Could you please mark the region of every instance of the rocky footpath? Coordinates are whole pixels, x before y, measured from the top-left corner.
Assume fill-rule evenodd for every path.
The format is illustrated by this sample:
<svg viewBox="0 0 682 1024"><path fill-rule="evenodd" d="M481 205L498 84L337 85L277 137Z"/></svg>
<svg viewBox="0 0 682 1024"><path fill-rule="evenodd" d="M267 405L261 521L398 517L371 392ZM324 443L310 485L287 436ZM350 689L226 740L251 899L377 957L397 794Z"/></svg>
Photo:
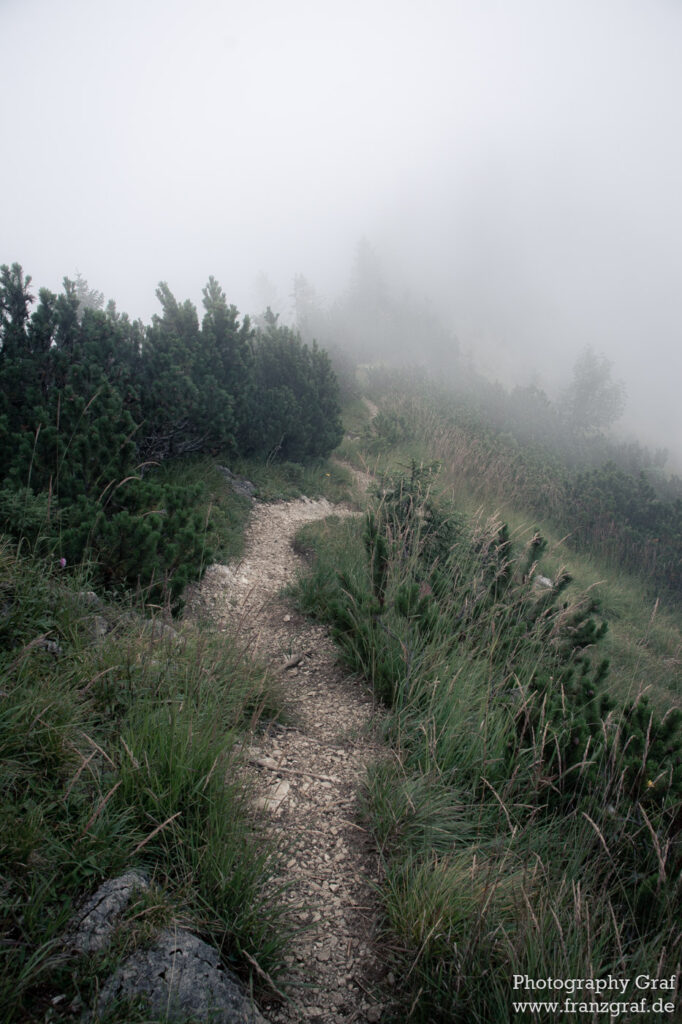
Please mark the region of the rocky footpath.
<svg viewBox="0 0 682 1024"><path fill-rule="evenodd" d="M297 1024L308 1020L328 1024L367 1024L381 1020L385 1008L379 985L382 974L374 955L377 912L373 887L379 867L368 836L356 821L356 800L369 762L385 754L376 736L379 711L366 687L339 667L326 628L303 619L279 593L303 566L291 543L301 525L329 515L352 515L351 509L324 501L302 500L255 506L247 534L244 558L236 565L211 567L189 598L187 614L238 625L260 657L266 659L282 676L290 725L273 727L253 740L246 754L257 784L257 803L264 831L280 847L291 923L298 929L286 959L288 975L282 986L288 999L274 1001L264 1009L273 1024Z"/></svg>

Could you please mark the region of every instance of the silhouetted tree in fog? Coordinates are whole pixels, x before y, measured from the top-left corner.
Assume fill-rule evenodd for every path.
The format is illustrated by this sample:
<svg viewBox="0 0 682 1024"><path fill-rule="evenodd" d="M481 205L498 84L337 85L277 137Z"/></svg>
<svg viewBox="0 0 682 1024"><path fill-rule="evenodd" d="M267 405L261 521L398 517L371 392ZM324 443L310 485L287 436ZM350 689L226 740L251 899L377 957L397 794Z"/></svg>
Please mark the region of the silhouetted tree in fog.
<svg viewBox="0 0 682 1024"><path fill-rule="evenodd" d="M573 368L572 380L560 399L559 407L570 431L578 437L589 437L606 430L621 417L625 406L625 389L623 383L612 379L612 364L606 357L597 355L591 347L587 347L578 358Z"/></svg>

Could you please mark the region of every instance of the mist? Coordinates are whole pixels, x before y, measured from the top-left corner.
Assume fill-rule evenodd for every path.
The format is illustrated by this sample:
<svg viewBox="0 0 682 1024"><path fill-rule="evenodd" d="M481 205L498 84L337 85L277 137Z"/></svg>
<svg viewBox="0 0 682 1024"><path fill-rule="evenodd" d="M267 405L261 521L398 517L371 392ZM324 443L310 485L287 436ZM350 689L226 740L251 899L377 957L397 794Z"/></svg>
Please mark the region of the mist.
<svg viewBox="0 0 682 1024"><path fill-rule="evenodd" d="M610 359L629 396L622 429L670 450L673 463L682 461L682 415L678 395L682 372L682 133L680 124L682 9L675 0L575 0L569 3L434 0L420 4L382 0L329 4L257 0L249 6L215 0L122 2L106 7L77 0L4 0L0 5L0 109L4 131L0 263L20 262L36 286L60 289L62 276L80 274L131 316L148 321L156 310L155 287L163 279L179 298L200 302L201 289L212 273L241 312L261 313L264 301L292 323L294 277L303 273L328 308L347 291L360 238L368 239L391 292L427 309L447 337L482 371L510 386L533 380L557 394L586 345ZM419 336L401 341L400 360L422 360L429 344Z"/></svg>

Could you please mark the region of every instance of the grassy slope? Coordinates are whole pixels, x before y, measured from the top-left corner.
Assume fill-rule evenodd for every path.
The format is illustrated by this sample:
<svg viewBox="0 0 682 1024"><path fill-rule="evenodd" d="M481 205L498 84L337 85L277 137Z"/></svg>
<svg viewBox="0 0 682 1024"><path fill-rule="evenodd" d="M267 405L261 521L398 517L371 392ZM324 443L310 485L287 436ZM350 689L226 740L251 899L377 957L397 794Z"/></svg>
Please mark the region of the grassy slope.
<svg viewBox="0 0 682 1024"><path fill-rule="evenodd" d="M72 1000L91 1006L99 980L126 951L153 935L154 928L171 919L184 921L219 947L227 963L248 975L252 959L276 976L287 937L278 893L268 886L276 852L264 846L248 801L248 788L239 770L239 737L281 711L277 688L265 668L253 663L238 636L215 635L209 624L177 627L178 633L145 617L163 610L137 607L132 598L97 600L92 594L87 566L61 568L52 560L35 559L24 546L2 541L0 552L0 998L5 1020L42 1020L49 1006L50 1020L72 1020ZM78 964L63 959L60 938L75 906L102 881L133 866L141 868L153 882L150 894L134 902L110 952ZM251 502L233 492L211 459L189 459L162 468L166 480L200 485L206 564L239 556ZM262 499L324 495L334 500L348 496L350 476L332 461L315 466L242 464L231 468L254 481ZM144 1013L121 1007L113 1020L146 1020ZM54 995L63 995L56 1008L49 1004Z"/></svg>
<svg viewBox="0 0 682 1024"><path fill-rule="evenodd" d="M312 576L298 585L300 607L335 624L344 660L370 678L393 706L386 733L396 755L392 763L379 765L367 780L366 817L384 859L385 950L398 978L401 1003L394 1020L507 1022L512 1016L511 974L541 977L661 976L679 971L679 799L662 793L652 804L648 794L669 783L647 780L639 798L625 793L625 770L619 761L600 763L596 784L588 769L578 769L580 781L559 813L543 812L552 780L541 775L547 755L536 738L553 725L542 709L535 738L521 759L505 769L515 708L502 700L491 646L455 643L453 634L437 634L422 648L404 621L389 611L379 612L378 629L368 623L372 586L363 547L361 523L356 522L307 526L298 542L316 554ZM583 591L598 592L611 628L603 645L612 665L607 684L620 702L646 691L663 714L681 699L680 629L674 612L644 599L639 581L602 569L594 558L570 552L545 524L527 518L517 498L502 511L516 541L528 540L538 527L550 542L538 572L553 576L567 563L574 580L566 595L575 602ZM354 437L343 442L342 455L360 468L391 473L444 456L433 414L426 408L401 436L388 418L382 437L354 409ZM500 503L489 501L483 481L474 489L445 467L434 487L480 524L497 512ZM520 680L531 676L541 655L521 652L512 667ZM389 569L389 607L406 570L400 558ZM453 603L467 602L468 580L453 580ZM559 1013L519 1014L514 1020L563 1020Z"/></svg>
<svg viewBox="0 0 682 1024"><path fill-rule="evenodd" d="M118 604L103 611L113 628L102 642L91 642L96 614L81 597L88 587L86 571L61 572L2 548L2 695L0 699L0 780L2 805L0 914L4 978L0 998L11 1019L41 1019L54 992L88 1002L106 965L99 961L74 968L55 957L58 938L75 904L105 877L137 863L155 880L151 895L133 907L111 955L115 958L151 933L151 926L172 916L188 921L221 946L226 961L243 967L242 949L276 975L284 935L276 895L264 896L272 855L255 840L244 788L234 783L239 733L278 711L278 699L266 672L248 661L236 636L228 645L204 631L176 641L151 639L139 620ZM654 957L671 958L658 942L632 946L618 958L610 916L612 904L577 888L586 871L582 855L563 862L545 829L527 826L510 793L491 802L476 791L454 790L445 782L454 769L481 778L474 724L486 718L486 671L466 660L448 660L449 687L431 696L426 719L437 732L420 742L421 719L409 702L393 718L389 734L400 756L392 770L377 769L368 784L367 813L386 860L386 949L406 977L404 994L417 1019L437 1019L439 1002L464 978L486 992L497 1016L479 1016L471 1004L464 1020L506 1020L509 1008L507 975L471 972L473 963L522 962L528 970L585 972L591 964L620 971L655 970ZM575 578L574 590L598 587L610 625L611 684L624 695L648 687L662 709L681 695L680 632L673 614L644 602L636 582L601 572L595 561L566 551L548 528L527 518L517 506L503 510L515 536L526 536L537 525L551 542L541 570L551 575L565 560ZM359 401L350 411L348 438L337 454L361 468L392 470L435 458L436 425L426 410L410 435L387 444L370 433L368 409ZM170 467L166 472L203 483L207 561L237 556L250 503L233 495L211 462L204 461ZM264 499L322 494L334 501L349 497L349 474L332 461L314 468L244 464L230 468L254 481ZM311 527L305 544L329 545L332 584L339 566L359 575L365 571L359 523ZM468 491L446 468L439 484L465 511L488 515L484 493ZM593 850L595 829L582 819L560 838L574 850ZM58 658L32 642L43 635L60 643ZM571 954L548 966L544 951L564 948ZM243 844L253 844L254 856L244 865ZM490 719L490 744L502 726ZM71 1019L57 1007L50 1019Z"/></svg>
<svg viewBox="0 0 682 1024"><path fill-rule="evenodd" d="M151 934L150 927L172 918L186 920L221 947L227 960L239 965L243 949L271 969L277 968L283 935L277 928L278 904L263 888L271 870L273 852L262 847L253 832L245 787L236 781L238 735L279 710L277 693L266 672L250 663L237 640L187 629L176 636L119 607L104 604L93 610L79 577L59 578L4 546L0 552L5 626L2 648L3 691L0 700L0 790L2 825L0 832L0 925L2 964L0 1000L8 1020L41 1019L54 994L64 995L63 1012L75 997L90 1005L99 978L113 959ZM113 953L75 964L64 960L59 939L76 904L100 882L132 866L141 868L153 882L152 894L129 909L130 925L120 931ZM93 636L106 620L111 632L94 643ZM42 636L55 643L54 654L35 641Z"/></svg>
<svg viewBox="0 0 682 1024"><path fill-rule="evenodd" d="M525 511L521 495L515 495L513 500L500 500L498 480L488 486L482 479L472 488L471 481L456 472L454 461L448 461L437 416L433 411L422 408L409 425L409 437L387 445L371 435L368 418L354 414L355 439L346 438L339 449L340 454L352 464L377 474L407 471L413 461L422 465L438 459L441 466L437 484L439 491L470 517L480 520L496 514L509 524L513 537L528 538L537 530L548 540L548 548L543 560L543 573L551 576L567 565L574 580L573 593L595 590L610 628L605 642L607 655L611 660L611 685L621 698L633 697L645 691L663 712L670 706L682 706L682 630L678 609L647 594L640 580L631 574L605 567L595 556L569 549L564 540L549 523Z"/></svg>

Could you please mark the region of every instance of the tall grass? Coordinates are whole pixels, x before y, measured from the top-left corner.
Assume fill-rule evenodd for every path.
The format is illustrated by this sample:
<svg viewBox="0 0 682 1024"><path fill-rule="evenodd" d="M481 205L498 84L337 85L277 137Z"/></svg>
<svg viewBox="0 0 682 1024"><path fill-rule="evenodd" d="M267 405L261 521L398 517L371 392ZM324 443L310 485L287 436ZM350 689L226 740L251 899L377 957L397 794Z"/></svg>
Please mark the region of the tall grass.
<svg viewBox="0 0 682 1024"><path fill-rule="evenodd" d="M613 546L613 536L606 547L576 542L574 524L559 517L563 492L561 473L546 459L535 458L531 449L512 442L510 436L499 437L494 445L477 420L469 421L460 409L460 423L453 424L454 400L395 391L384 398L383 405L404 422L404 438L393 443L368 426L364 437L353 441L355 462L364 461L378 475L409 471L410 464L437 459L440 467L437 490L473 519L486 519L493 514L502 515L516 538L539 530L549 543L543 561L546 575L554 575L569 560L576 587L585 592L592 591L599 600L610 626L604 647L612 663L611 684L622 699L633 699L646 692L661 712L678 702L682 691L682 633L676 607L634 570L635 561Z"/></svg>
<svg viewBox="0 0 682 1024"><path fill-rule="evenodd" d="M17 553L5 543L0 549L0 927L0 1004L8 1021L70 1018L69 1006L75 998L88 1007L95 1001L98 979L114 958L148 937L154 920L182 920L217 945L226 961L246 973L251 957L263 970L276 975L286 939L281 900L272 879L276 853L258 833L240 763L241 736L280 709L278 690L266 671L253 663L236 635L151 628L130 606L93 605L82 580ZM133 866L144 871L153 883L150 897L130 908L113 950L89 963L66 960L61 940L74 908L104 880ZM104 637L95 628L104 616L110 629Z"/></svg>
<svg viewBox="0 0 682 1024"><path fill-rule="evenodd" d="M472 521L443 506L434 493L433 475L413 470L407 486L387 479L366 521L310 526L300 541L315 552L312 572L297 585L300 607L330 621L344 659L367 677L390 709L385 733L395 756L371 770L363 810L384 862L384 944L403 999L396 1020L506 1022L514 1017L512 975L563 978L669 976L679 970L682 898L680 882L680 747L674 717L653 714L641 697L621 705L604 687L606 667L598 652L604 633L592 595L569 585L569 573L555 567L550 588L536 582L544 572L542 544L534 533L523 552L497 517ZM518 1020L561 1020L561 1013L518 1014Z"/></svg>
<svg viewBox="0 0 682 1024"><path fill-rule="evenodd" d="M304 495L310 498L324 498L335 503L352 499L352 479L347 469L334 459L321 460L305 465L297 463L273 461L267 464L253 459L241 459L236 461L233 468L241 475L252 481L257 488L257 493L260 500L270 501L294 499Z"/></svg>

